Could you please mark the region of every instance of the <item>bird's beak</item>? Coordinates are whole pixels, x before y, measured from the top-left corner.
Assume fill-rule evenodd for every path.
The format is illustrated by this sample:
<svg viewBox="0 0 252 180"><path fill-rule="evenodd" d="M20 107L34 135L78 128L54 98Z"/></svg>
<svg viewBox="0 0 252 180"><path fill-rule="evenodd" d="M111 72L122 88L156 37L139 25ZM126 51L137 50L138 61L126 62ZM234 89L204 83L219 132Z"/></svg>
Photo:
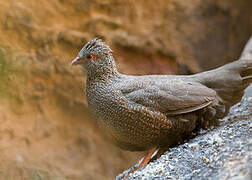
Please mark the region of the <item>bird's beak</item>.
<svg viewBox="0 0 252 180"><path fill-rule="evenodd" d="M80 60L81 58L77 56L72 62L71 64L73 65L71 66L76 65L80 64Z"/></svg>

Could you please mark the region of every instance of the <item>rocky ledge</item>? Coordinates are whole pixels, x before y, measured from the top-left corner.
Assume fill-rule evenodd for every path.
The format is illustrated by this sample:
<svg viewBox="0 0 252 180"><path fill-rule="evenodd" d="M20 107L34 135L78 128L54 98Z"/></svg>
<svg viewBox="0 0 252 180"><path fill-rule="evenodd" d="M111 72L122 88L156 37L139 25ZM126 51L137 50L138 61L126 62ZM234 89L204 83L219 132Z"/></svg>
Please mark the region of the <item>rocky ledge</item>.
<svg viewBox="0 0 252 180"><path fill-rule="evenodd" d="M144 168L129 175L127 179L165 179L163 180L172 179L191 180L208 179L212 180L219 179L223 180L227 179L243 180L252 179L252 85L247 90L241 102L234 106L230 111L229 115L220 121L220 126L206 130L202 130L197 137L186 142L171 149L154 162L150 163ZM129 169L115 179L120 180L128 176Z"/></svg>

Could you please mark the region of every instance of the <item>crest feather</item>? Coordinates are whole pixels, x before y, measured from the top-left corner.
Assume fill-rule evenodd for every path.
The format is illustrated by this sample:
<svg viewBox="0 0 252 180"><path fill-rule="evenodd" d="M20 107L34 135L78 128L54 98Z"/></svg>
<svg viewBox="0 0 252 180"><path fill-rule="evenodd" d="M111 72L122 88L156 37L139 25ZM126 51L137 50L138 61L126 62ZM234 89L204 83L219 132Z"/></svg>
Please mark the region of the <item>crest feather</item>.
<svg viewBox="0 0 252 180"><path fill-rule="evenodd" d="M107 55L111 53L112 53L112 51L109 46L105 44L102 40L98 38L95 38L90 41L86 43L80 52L82 55L84 52L88 52L96 54L100 54Z"/></svg>

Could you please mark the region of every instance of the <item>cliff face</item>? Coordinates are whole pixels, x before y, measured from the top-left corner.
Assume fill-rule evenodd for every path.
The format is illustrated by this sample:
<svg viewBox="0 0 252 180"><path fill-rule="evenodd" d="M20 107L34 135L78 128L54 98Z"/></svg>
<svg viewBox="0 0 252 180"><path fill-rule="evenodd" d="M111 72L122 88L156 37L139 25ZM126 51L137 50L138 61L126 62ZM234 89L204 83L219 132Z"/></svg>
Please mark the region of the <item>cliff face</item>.
<svg viewBox="0 0 252 180"><path fill-rule="evenodd" d="M30 179L40 177L44 179L110 179L135 163L139 156L134 153L123 152L104 141L97 130L88 110L85 98L84 87L85 74L81 69L69 66L71 61L86 42L97 36L102 38L113 48L120 72L135 74L173 74L177 73L186 74L215 67L236 59L239 55L245 43L252 31L252 15L251 10L252 2L248 0L241 1L229 0L199 0L186 2L181 0L134 1L110 0L79 0L73 1L59 0L55 1L43 0L32 1L26 0L17 1L13 0L6 1L0 0L0 136L1 168L0 177L15 179Z"/></svg>

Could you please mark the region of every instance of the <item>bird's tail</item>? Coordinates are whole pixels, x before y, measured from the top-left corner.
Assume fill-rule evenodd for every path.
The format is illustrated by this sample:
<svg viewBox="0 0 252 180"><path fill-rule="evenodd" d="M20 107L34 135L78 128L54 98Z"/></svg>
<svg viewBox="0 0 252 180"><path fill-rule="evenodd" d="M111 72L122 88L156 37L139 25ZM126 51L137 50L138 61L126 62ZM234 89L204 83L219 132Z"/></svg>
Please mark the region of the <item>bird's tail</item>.
<svg viewBox="0 0 252 180"><path fill-rule="evenodd" d="M244 90L248 85L252 83L252 59L243 59L243 58L213 70L200 73L197 74L192 77L196 79L195 80L216 91L219 97L222 102L228 109L233 105L240 101L243 95L244 91Z"/></svg>

